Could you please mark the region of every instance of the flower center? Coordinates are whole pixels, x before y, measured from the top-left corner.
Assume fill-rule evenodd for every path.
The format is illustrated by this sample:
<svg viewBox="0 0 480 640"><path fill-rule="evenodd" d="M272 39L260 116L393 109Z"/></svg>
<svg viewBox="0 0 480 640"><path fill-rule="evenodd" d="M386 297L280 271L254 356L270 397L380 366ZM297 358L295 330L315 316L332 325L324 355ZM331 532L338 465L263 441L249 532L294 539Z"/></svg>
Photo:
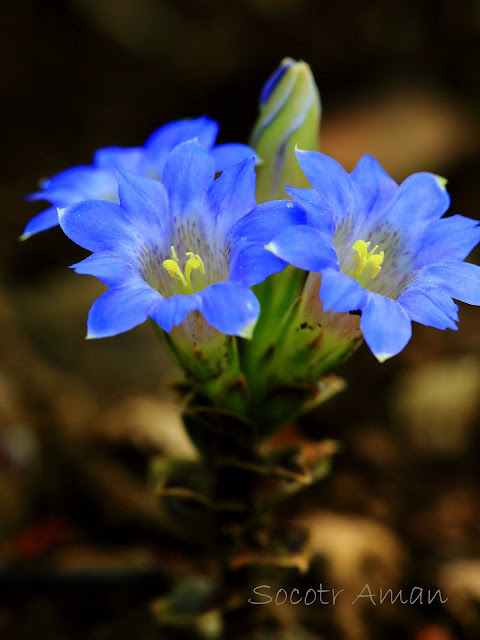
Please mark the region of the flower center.
<svg viewBox="0 0 480 640"><path fill-rule="evenodd" d="M184 270L182 271L174 246L171 246L172 259L163 260L163 267L173 279L177 280L180 285L178 293L186 293L193 294L194 290L191 279L192 275L192 271L197 270L203 275L205 275L205 269L204 264L200 256L191 252L185 252L188 259L185 264Z"/></svg>
<svg viewBox="0 0 480 640"><path fill-rule="evenodd" d="M369 251L370 242L366 242L362 240L356 240L351 249L357 253L354 257L352 266L347 273L363 285L374 279L381 270L384 259L384 250L377 253L378 245Z"/></svg>

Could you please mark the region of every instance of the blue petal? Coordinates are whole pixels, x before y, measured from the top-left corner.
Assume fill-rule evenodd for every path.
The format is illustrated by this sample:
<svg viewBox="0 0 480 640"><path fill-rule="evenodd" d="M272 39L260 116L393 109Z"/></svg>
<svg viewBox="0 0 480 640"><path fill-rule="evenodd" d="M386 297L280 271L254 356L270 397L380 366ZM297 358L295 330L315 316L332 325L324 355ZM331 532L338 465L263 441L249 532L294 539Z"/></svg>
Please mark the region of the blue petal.
<svg viewBox="0 0 480 640"><path fill-rule="evenodd" d="M152 319L167 333L171 331L174 326L178 326L184 320L186 315L192 311L199 310L200 304L198 298L198 294L188 295L177 294L163 300L155 309L151 315Z"/></svg>
<svg viewBox="0 0 480 640"><path fill-rule="evenodd" d="M419 257L418 265L425 265L434 262L449 260L458 260L463 261L471 251L480 241L480 227L478 221L459 215L453 215L453 216L439 220L428 227L425 234L424 245Z"/></svg>
<svg viewBox="0 0 480 640"><path fill-rule="evenodd" d="M369 219L378 215L392 199L395 195L399 188L396 182L385 172L376 159L366 153L359 161L351 174L351 179L356 191L361 211L368 215Z"/></svg>
<svg viewBox="0 0 480 640"><path fill-rule="evenodd" d="M286 227L304 223L305 217L305 210L291 201L283 200L264 203L260 205L234 225L227 236L226 251L229 257L230 271L230 279L241 282L252 286L261 282L269 276L283 269L287 264L265 249L266 244Z"/></svg>
<svg viewBox="0 0 480 640"><path fill-rule="evenodd" d="M448 293L439 287L430 287L422 290L424 294L455 323L459 320L458 314L459 308ZM415 290L415 285L410 285L406 292ZM421 285L421 279L416 283Z"/></svg>
<svg viewBox="0 0 480 640"><path fill-rule="evenodd" d="M189 295L175 295L162 301L156 308L151 316L166 332L170 332L173 326L179 325L190 311L200 311L207 322L213 327L226 334L250 337L255 322L258 317L260 309L257 298L249 288L239 283L229 282L220 282L212 285L195 294Z"/></svg>
<svg viewBox="0 0 480 640"><path fill-rule="evenodd" d="M78 199L105 199L113 201L117 199L117 184L114 173L111 169L102 169L91 166L79 166L67 170L43 182L41 186L46 197L58 206L64 206L72 203ZM64 203L58 202L64 193L68 198L68 201Z"/></svg>
<svg viewBox="0 0 480 640"><path fill-rule="evenodd" d="M59 217L60 225L65 234L77 244L93 252L97 251L111 253L124 257L130 257L138 245L135 230L126 216L124 211L119 205L101 200L92 200L78 203L61 212Z"/></svg>
<svg viewBox="0 0 480 640"><path fill-rule="evenodd" d="M427 173L418 173L410 176L401 184L395 197L382 216L382 220L387 221L396 229L404 229L411 241L422 236L426 228L431 222L440 218L447 210L451 201L441 181L437 176Z"/></svg>
<svg viewBox="0 0 480 640"><path fill-rule="evenodd" d="M278 257L295 266L306 271L319 272L326 268L338 266L338 260L331 235L306 225L299 225L286 228L282 231L267 245L268 249Z"/></svg>
<svg viewBox="0 0 480 640"><path fill-rule="evenodd" d="M480 305L480 267L471 263L461 262L444 262L428 265L417 272L417 276L425 286L430 285L436 286L442 288L447 294L453 298L472 305Z"/></svg>
<svg viewBox="0 0 480 640"><path fill-rule="evenodd" d="M264 203L258 206L247 215L241 219L233 226L228 235L227 246L231 250L232 254L249 243L257 243L263 246L269 242L286 227L297 225L305 224L305 213L304 209L295 203L287 200L278 200Z"/></svg>
<svg viewBox="0 0 480 640"><path fill-rule="evenodd" d="M145 146L150 148L155 147L171 150L180 143L197 138L200 144L207 148L211 148L214 144L218 133L218 124L213 120L205 116L198 117L200 118L177 120L162 126L147 139Z"/></svg>
<svg viewBox="0 0 480 640"><path fill-rule="evenodd" d="M233 335L250 338L260 312L260 306L256 297L248 287L240 283L230 282L217 283L210 286L196 294L200 302L200 311L208 323L223 333Z"/></svg>
<svg viewBox="0 0 480 640"><path fill-rule="evenodd" d="M57 174L50 178L41 181L40 185L42 189L47 189L51 188L54 189L60 187L74 187L79 183L81 183L85 180L89 180L92 174L95 175L96 170L95 167L84 165L79 166L67 169Z"/></svg>
<svg viewBox="0 0 480 640"><path fill-rule="evenodd" d="M235 252L230 262L230 267L229 280L242 283L248 286L253 286L262 282L271 275L284 269L287 263L279 258L259 244L248 244Z"/></svg>
<svg viewBox="0 0 480 640"><path fill-rule="evenodd" d="M188 140L197 139L201 145L209 149L213 146L218 133L218 124L214 121L206 117L201 117L196 119L175 121L167 124L161 127L148 138L145 144L146 163L149 167L149 170L155 174L153 177L160 179L162 175L166 159L169 153L179 144Z"/></svg>
<svg viewBox="0 0 480 640"><path fill-rule="evenodd" d="M333 235L336 227L334 220L325 202L318 192L313 189L295 188L286 186L285 191L290 196L299 204L304 208L307 214L306 223L314 227L319 230L324 231Z"/></svg>
<svg viewBox="0 0 480 640"><path fill-rule="evenodd" d="M412 320L424 325L443 330L449 328L455 330L457 329L455 322L443 309L443 304L437 305L428 294L433 292L434 288L432 287L424 292L416 290L406 290L396 301L405 309ZM450 297L446 293L439 289L436 291L447 297L450 302L454 304Z"/></svg>
<svg viewBox="0 0 480 640"><path fill-rule="evenodd" d="M117 168L129 171L138 172L144 157L144 150L140 147L125 148L119 147L106 147L98 150L94 156L94 162L95 166L101 169L113 169Z"/></svg>
<svg viewBox="0 0 480 640"><path fill-rule="evenodd" d="M163 183L168 192L172 214L187 218L190 214L199 213L198 208L203 208L207 189L214 180L215 168L212 156L198 141L190 141L179 144L169 155L165 165L163 176Z"/></svg>
<svg viewBox="0 0 480 640"><path fill-rule="evenodd" d="M353 212L357 214L359 207L354 188L350 176L339 163L328 156L319 152L297 150L297 159L305 175L314 189L318 192L320 197L324 202L325 210L331 214L337 223Z"/></svg>
<svg viewBox="0 0 480 640"><path fill-rule="evenodd" d="M211 184L207 196L210 203L210 208L215 215L214 223L216 238L222 241L232 226L240 219L256 207L255 192L255 178L254 159L249 159L226 170Z"/></svg>
<svg viewBox="0 0 480 640"><path fill-rule="evenodd" d="M405 310L396 301L372 292L368 292L366 303L363 307L360 322L365 341L379 361L382 362L402 351L410 339L412 332L411 321Z"/></svg>
<svg viewBox="0 0 480 640"><path fill-rule="evenodd" d="M452 298L445 290L440 287L430 283L428 277L423 274L420 270L416 275L415 279L410 282L405 290L397 300L401 305L406 297L412 295L418 296L421 295L426 297L444 313L450 320L450 324L455 324L458 320L458 305L454 302ZM416 314L420 315L417 308Z"/></svg>
<svg viewBox="0 0 480 640"><path fill-rule="evenodd" d="M54 208L63 208L85 199L83 195L80 191L73 188L64 187L66 188L46 189L41 192L32 193L27 196L27 200L32 201L45 200L54 204Z"/></svg>
<svg viewBox="0 0 480 640"><path fill-rule="evenodd" d="M227 143L215 146L211 152L214 158L216 171L220 172L240 162L253 158L256 164L259 162L259 157L252 148L247 145L239 143Z"/></svg>
<svg viewBox="0 0 480 640"><path fill-rule="evenodd" d="M162 302L161 295L139 278L122 287L110 289L96 300L91 307L88 318L88 333L87 338L98 338L109 337L129 330L145 321L153 312L156 306Z"/></svg>
<svg viewBox="0 0 480 640"><path fill-rule="evenodd" d="M363 308L367 295L366 290L354 279L340 271L333 269L325 269L322 273L319 296L322 301L325 310L331 309L335 312L347 312L359 310Z"/></svg>
<svg viewBox="0 0 480 640"><path fill-rule="evenodd" d="M20 239L24 240L32 235L56 226L59 224L57 207L51 207L38 214L28 222Z"/></svg>
<svg viewBox="0 0 480 640"><path fill-rule="evenodd" d="M91 275L97 277L100 281L108 286L120 286L128 283L130 280L138 278L138 274L134 267L118 257L111 254L101 253L95 253L78 263L71 266L77 274Z"/></svg>
<svg viewBox="0 0 480 640"><path fill-rule="evenodd" d="M169 229L169 205L167 193L165 187L158 181L136 175L132 173L117 171L120 201L127 217L135 229L156 252L162 252L170 246Z"/></svg>

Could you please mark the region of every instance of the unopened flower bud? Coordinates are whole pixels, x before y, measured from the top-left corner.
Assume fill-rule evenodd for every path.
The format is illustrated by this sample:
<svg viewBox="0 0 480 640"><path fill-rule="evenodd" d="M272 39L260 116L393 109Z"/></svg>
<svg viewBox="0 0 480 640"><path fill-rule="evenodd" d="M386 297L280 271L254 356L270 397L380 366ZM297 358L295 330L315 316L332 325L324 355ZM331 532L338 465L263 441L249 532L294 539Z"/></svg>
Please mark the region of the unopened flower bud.
<svg viewBox="0 0 480 640"><path fill-rule="evenodd" d="M250 144L260 157L260 164L257 168L257 202L264 202L268 200L285 198L284 184L296 187L305 187L309 186L298 164L295 154L295 147L307 150L318 150L318 143L321 106L319 94L309 66L303 61L297 62L290 58L285 58L279 67L265 83L260 96L260 114L252 133Z"/></svg>

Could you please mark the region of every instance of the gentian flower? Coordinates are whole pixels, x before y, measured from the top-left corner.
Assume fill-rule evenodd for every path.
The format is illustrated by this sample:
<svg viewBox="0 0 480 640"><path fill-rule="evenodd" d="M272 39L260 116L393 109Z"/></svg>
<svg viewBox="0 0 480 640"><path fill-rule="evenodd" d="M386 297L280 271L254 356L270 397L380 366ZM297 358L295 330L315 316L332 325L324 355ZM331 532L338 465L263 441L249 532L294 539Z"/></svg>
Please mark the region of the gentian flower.
<svg viewBox="0 0 480 640"><path fill-rule="evenodd" d="M205 117L195 119L175 121L163 126L150 136L143 147L135 147L129 148L113 147L104 148L96 151L92 165L74 167L40 183L41 190L29 196L29 200L47 200L53 205L41 212L28 223L22 236L23 240L34 234L58 225L58 208L63 208L84 200L97 199L118 202L118 190L115 172L116 168L160 180L168 154L179 143L196 138L203 146L212 151L217 171L221 171L230 166L255 155L247 145L236 143L214 145L218 132L217 122Z"/></svg>
<svg viewBox="0 0 480 640"><path fill-rule="evenodd" d="M273 236L267 248L288 263L317 275L320 299L324 310L338 315L339 321L348 313L360 315L360 327L366 342L380 362L399 353L409 341L412 331L411 320L440 329L456 329L458 307L452 299L475 305L480 304L480 267L463 261L480 240L480 230L477 221L458 215L442 218L450 204L444 179L429 173L415 173L398 185L370 155L363 156L350 175L332 158L317 152L297 151L298 160L313 189L286 188L289 195L306 210L306 223L288 228ZM330 318L330 327L336 322Z"/></svg>
<svg viewBox="0 0 480 640"><path fill-rule="evenodd" d="M212 341L221 334L250 337L259 313L259 302L250 288L281 268L284 263L263 248L272 232L304 220L303 209L289 201L272 202L256 207L254 157L223 171L215 180L215 157L196 140L179 144L166 159L161 182L124 171L118 171L119 204L98 200L83 201L60 212L60 224L67 237L94 253L73 267L77 273L93 275L110 287L92 306L88 319L88 338L100 338L122 333L151 318L166 332L183 323L186 327L182 339L190 342L183 352L202 349L202 340Z"/></svg>

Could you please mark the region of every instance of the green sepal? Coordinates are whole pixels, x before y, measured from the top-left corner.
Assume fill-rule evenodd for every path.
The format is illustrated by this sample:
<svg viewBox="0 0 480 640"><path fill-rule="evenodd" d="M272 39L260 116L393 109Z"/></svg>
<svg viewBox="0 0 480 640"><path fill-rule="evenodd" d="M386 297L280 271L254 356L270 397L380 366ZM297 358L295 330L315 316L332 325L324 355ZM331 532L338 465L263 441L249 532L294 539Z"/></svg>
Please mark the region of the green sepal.
<svg viewBox="0 0 480 640"><path fill-rule="evenodd" d="M181 325L173 328L170 333L166 333L153 323L156 333L160 337L185 373L186 378L184 382L177 384L182 396L192 393L202 398L200 402L235 411L242 411L245 406L246 391L244 377L240 367L238 352L238 342L236 337L224 334L209 326L201 332L190 335L187 329Z"/></svg>

